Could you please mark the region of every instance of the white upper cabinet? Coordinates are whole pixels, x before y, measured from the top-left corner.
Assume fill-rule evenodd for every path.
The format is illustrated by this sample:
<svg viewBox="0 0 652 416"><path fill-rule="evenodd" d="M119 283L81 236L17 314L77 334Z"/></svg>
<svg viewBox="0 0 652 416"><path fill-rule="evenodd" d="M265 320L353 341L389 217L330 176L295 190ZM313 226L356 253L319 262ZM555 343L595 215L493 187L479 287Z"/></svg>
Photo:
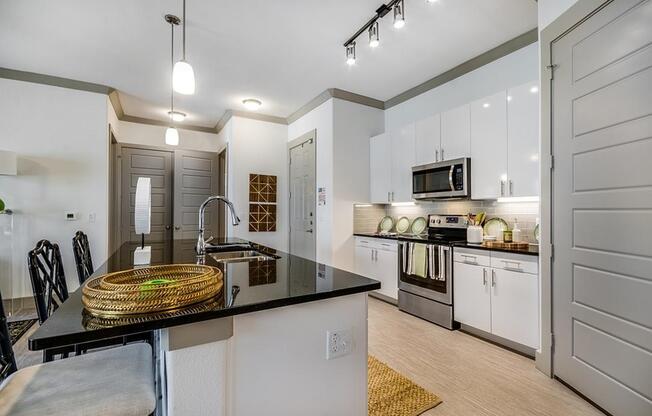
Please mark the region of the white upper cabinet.
<svg viewBox="0 0 652 416"><path fill-rule="evenodd" d="M411 123L391 133L391 188L390 192L391 202L407 202L412 201L412 168L415 164L415 124Z"/></svg>
<svg viewBox="0 0 652 416"><path fill-rule="evenodd" d="M471 103L471 184L472 199L495 199L500 197L507 196L507 107L506 92L502 91L489 97L478 100Z"/></svg>
<svg viewBox="0 0 652 416"><path fill-rule="evenodd" d="M386 203L390 202L392 177L391 172L392 159L391 161L392 150L391 135L384 133L370 138L370 202L375 203Z"/></svg>
<svg viewBox="0 0 652 416"><path fill-rule="evenodd" d="M440 114L436 114L427 118L420 120L415 123L415 165L420 165L437 162L441 160L440 153Z"/></svg>
<svg viewBox="0 0 652 416"><path fill-rule="evenodd" d="M539 93L538 82L534 81L508 90L507 95L507 117L508 127L507 132L508 146L507 150L508 160L508 183L507 190L508 196L518 197L539 195L539 151L538 147L539 125Z"/></svg>
<svg viewBox="0 0 652 416"><path fill-rule="evenodd" d="M439 160L448 160L471 156L470 138L470 105L467 104L442 113L441 114L441 143L440 147Z"/></svg>

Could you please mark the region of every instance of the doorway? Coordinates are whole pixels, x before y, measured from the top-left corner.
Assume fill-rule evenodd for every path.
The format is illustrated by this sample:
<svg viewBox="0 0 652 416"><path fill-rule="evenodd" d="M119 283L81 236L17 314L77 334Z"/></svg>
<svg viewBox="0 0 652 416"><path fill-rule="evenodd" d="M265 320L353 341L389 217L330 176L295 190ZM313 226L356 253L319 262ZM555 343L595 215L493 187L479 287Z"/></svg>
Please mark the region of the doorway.
<svg viewBox="0 0 652 416"><path fill-rule="evenodd" d="M178 256L186 256L188 251L193 251L198 233L198 214L201 203L210 196L218 193L220 178L219 162L217 153L176 149L172 150L150 146L118 144L115 153L116 179L111 200L115 201L117 217L114 222L118 230L116 237L118 247L122 247L121 259L128 261L135 246L140 243L140 238L134 231L134 218L136 184L139 177L151 177L151 233L146 238L146 244L152 246L152 264L168 263ZM206 236L218 235L218 211L214 205L207 209L205 214Z"/></svg>
<svg viewBox="0 0 652 416"><path fill-rule="evenodd" d="M311 260L316 260L316 234L315 230L316 196L316 165L315 161L316 129L290 142L288 146L289 150L289 164L290 192L289 196L290 218L289 250L291 254Z"/></svg>
<svg viewBox="0 0 652 416"><path fill-rule="evenodd" d="M649 92L652 84L652 1L622 0L609 3L550 44L552 71L551 92L551 151L554 162L551 179L552 287L553 370L555 376L570 385L606 411L615 415L652 415L652 235L652 168L648 160L652 152L652 96Z"/></svg>

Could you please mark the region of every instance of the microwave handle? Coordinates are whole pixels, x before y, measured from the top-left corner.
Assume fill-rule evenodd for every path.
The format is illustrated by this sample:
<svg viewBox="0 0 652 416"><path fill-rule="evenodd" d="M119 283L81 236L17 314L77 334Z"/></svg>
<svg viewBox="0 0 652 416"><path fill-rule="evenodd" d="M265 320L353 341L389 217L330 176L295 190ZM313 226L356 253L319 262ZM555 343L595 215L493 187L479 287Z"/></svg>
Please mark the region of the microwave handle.
<svg viewBox="0 0 652 416"><path fill-rule="evenodd" d="M449 176L448 176L450 188L451 188L451 191L455 191L455 187L453 181L453 177L455 165L451 165L449 172Z"/></svg>

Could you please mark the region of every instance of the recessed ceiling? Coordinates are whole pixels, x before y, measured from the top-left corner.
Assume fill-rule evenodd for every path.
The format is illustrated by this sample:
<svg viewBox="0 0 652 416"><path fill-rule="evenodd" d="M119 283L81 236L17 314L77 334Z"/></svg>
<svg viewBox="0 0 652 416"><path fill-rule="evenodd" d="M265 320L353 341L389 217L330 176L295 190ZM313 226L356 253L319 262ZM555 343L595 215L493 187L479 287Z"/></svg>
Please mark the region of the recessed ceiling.
<svg viewBox="0 0 652 416"><path fill-rule="evenodd" d="M364 33L357 44L357 63L349 68L342 43L370 18L382 0L243 0L235 1L187 0L187 59L195 69L197 91L194 96L175 95L175 108L188 114L186 123L213 127L227 109L244 110L243 99L252 97L262 100L261 113L285 118L327 88L338 88L382 100L386 100L537 26L536 1L514 0L439 0L432 4L422 0L405 0L406 26L399 30L392 28L392 13L380 21L380 47L371 50ZM119 90L124 111L129 115L163 120L167 117L171 81L170 28L163 18L167 12L181 16L181 0L146 1L118 0L100 2L84 0L1 1L0 8L3 24L0 28L0 67L40 73L107 85ZM175 39L180 53L181 30L177 30Z"/></svg>

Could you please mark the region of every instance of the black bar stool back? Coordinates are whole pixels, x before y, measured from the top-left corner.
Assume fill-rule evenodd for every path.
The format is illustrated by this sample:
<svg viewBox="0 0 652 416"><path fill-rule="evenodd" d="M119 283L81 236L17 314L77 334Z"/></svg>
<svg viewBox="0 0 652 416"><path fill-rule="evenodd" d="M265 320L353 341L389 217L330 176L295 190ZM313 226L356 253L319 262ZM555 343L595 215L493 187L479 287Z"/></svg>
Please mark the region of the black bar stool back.
<svg viewBox="0 0 652 416"><path fill-rule="evenodd" d="M28 267L40 325L58 308L60 304L67 300L69 296L60 252L58 245L54 244L47 240L42 240L37 243L35 248L28 253Z"/></svg>
<svg viewBox="0 0 652 416"><path fill-rule="evenodd" d="M73 250L80 287L93 273L94 271L90 249L87 236L84 232L78 230L72 240Z"/></svg>
<svg viewBox="0 0 652 416"><path fill-rule="evenodd" d="M11 342L10 333L8 327L1 294L0 295L0 382L17 370L16 363Z"/></svg>

